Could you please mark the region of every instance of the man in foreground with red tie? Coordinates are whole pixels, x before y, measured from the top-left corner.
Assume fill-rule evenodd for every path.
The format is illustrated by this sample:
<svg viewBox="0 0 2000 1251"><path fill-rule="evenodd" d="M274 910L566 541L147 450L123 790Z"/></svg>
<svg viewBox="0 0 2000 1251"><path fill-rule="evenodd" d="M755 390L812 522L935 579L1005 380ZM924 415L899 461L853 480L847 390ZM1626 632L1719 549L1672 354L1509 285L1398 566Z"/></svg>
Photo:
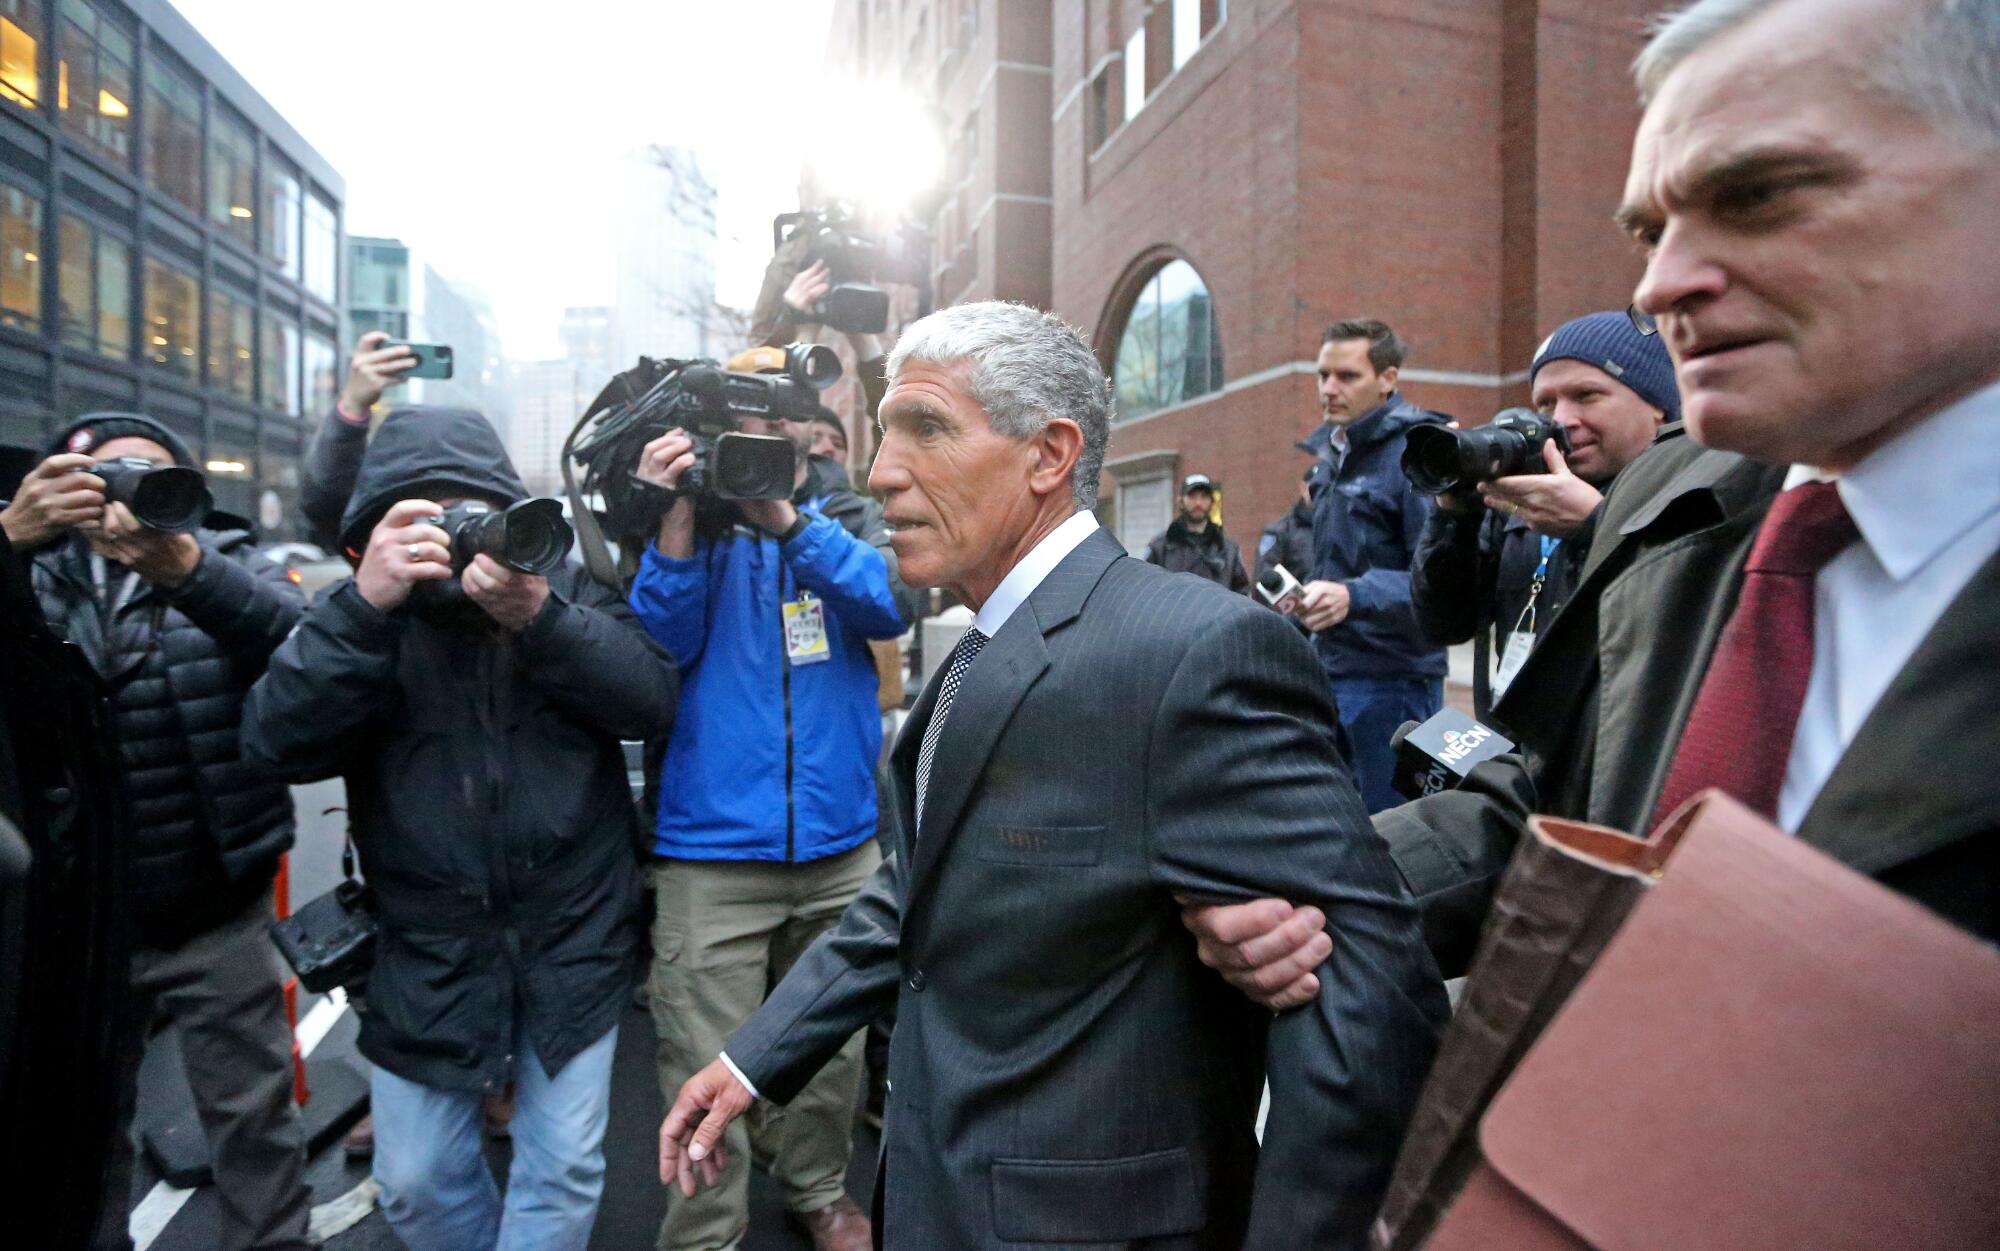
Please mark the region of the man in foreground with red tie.
<svg viewBox="0 0 2000 1251"><path fill-rule="evenodd" d="M1686 423L1632 465L1606 500L1580 586L1493 714L1528 751L1481 765L1463 787L1376 817L1425 916L1426 934L1447 977L1461 972L1528 812L1550 812L1643 833L1700 789L1719 786L1813 845L1990 940L2000 939L2000 741L1993 728L2000 673L2000 262L1990 234L2000 194L2000 1L1983 0L1703 0L1665 19L1635 67L1646 106L1618 219L1647 256L1632 316L1664 339L1675 358ZM1187 911L1206 960L1279 1007L1312 990L1300 968L1319 944L1281 901Z"/></svg>

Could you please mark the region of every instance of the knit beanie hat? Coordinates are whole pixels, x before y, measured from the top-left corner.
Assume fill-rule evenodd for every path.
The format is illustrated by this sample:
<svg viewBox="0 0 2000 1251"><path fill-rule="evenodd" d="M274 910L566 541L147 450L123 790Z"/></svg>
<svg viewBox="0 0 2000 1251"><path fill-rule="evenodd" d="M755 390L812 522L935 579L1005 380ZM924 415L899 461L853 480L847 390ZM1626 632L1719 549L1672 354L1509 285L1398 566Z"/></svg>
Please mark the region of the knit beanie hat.
<svg viewBox="0 0 2000 1251"><path fill-rule="evenodd" d="M198 470L202 467L184 440L157 420L139 414L116 412L100 412L81 417L62 432L50 448L50 455L62 453L94 454L103 444L119 438L136 437L153 441L165 447L179 466Z"/></svg>
<svg viewBox="0 0 2000 1251"><path fill-rule="evenodd" d="M1671 358L1658 336L1640 335L1625 312L1599 312L1580 317L1561 326L1537 350L1530 369L1530 386L1541 368L1553 360L1573 359L1598 368L1662 411L1667 422L1680 420L1680 399Z"/></svg>

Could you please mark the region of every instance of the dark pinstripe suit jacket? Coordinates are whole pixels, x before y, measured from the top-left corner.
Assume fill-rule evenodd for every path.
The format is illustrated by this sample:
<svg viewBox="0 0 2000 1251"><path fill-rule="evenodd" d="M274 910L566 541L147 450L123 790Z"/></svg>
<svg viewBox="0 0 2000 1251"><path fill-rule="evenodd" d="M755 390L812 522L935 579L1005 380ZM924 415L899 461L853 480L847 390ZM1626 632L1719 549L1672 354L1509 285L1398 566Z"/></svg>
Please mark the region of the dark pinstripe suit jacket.
<svg viewBox="0 0 2000 1251"><path fill-rule="evenodd" d="M937 748L922 839L910 839L915 759L939 683L926 690L891 756L891 856L837 926L812 947L726 1050L765 1096L787 1101L856 1029L894 1010L881 1236L890 1251L1068 1246L1361 1248L1447 1009L1412 906L1334 751L1334 718L1319 666L1285 619L1217 586L1131 559L1101 530L1068 555L1005 624L968 671ZM1175 892L1232 900L1271 896L1323 906L1334 942L1317 1003L1272 1019L1202 967L1176 913ZM1274 1097L1261 1157L1252 1131L1261 1080L1268 1070Z"/></svg>

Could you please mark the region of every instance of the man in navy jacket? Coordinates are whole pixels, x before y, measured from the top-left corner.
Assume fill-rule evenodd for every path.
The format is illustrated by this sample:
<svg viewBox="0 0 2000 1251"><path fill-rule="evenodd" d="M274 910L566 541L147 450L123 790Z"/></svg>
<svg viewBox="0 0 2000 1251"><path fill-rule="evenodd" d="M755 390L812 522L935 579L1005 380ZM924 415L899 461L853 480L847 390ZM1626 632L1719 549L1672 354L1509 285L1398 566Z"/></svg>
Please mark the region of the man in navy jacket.
<svg viewBox="0 0 2000 1251"><path fill-rule="evenodd" d="M868 640L897 638L905 628L904 591L879 506L857 494L834 462L808 455L811 423L749 420L744 431L788 436L800 450L795 492L789 501L676 501L642 559L629 600L643 626L679 663L683 682L680 712L661 768L653 885L657 898L651 1002L660 1039L659 1076L667 1097L716 1054L814 938L834 923L879 863L874 768L882 748L877 679ZM844 1191L861 1053L858 1034L784 1112L783 1133L763 1123L733 1129L736 1162L721 1186L692 1199L673 1196L660 1238L662 1247L735 1246L747 1226L748 1143L754 1138L818 1248L866 1251L870 1224ZM638 473L670 487L695 460L687 434L673 430L647 446Z"/></svg>
<svg viewBox="0 0 2000 1251"><path fill-rule="evenodd" d="M1400 466L1408 430L1445 419L1410 404L1396 389L1406 345L1381 321L1351 320L1329 325L1317 361L1324 423L1306 442L1328 465L1329 485L1315 496L1313 527L1314 563L1304 590L1299 620L1314 633L1314 649L1336 692L1341 723L1350 741L1357 784L1371 814L1401 802L1392 785L1391 735L1404 720L1427 718L1441 707L1445 649L1424 639L1412 606L1410 568L1432 501L1411 487Z"/></svg>

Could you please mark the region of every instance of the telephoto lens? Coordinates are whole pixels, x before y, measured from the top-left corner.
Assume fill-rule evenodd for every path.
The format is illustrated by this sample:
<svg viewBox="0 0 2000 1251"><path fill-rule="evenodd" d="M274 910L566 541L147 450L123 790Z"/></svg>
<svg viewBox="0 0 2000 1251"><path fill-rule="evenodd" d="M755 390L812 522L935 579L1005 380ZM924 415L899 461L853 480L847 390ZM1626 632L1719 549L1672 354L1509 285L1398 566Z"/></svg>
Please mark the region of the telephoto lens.
<svg viewBox="0 0 2000 1251"><path fill-rule="evenodd" d="M104 481L107 502L123 503L143 526L159 532L181 534L194 532L213 508L213 499L201 472L180 466L159 466L142 457L122 457L99 462L89 470Z"/></svg>
<svg viewBox="0 0 2000 1251"><path fill-rule="evenodd" d="M1401 465L1407 477L1420 493L1435 495L1470 487L1477 483L1527 473L1544 473L1543 446L1553 440L1566 455L1570 449L1566 431L1558 422L1534 410L1517 407L1504 410L1484 426L1464 431L1431 424L1410 429Z"/></svg>
<svg viewBox="0 0 2000 1251"><path fill-rule="evenodd" d="M562 503L550 497L519 502L501 509L480 501L464 501L451 505L435 522L448 533L454 570L461 572L480 553L503 565L524 573L545 575L561 567L575 541L572 528L562 515Z"/></svg>

